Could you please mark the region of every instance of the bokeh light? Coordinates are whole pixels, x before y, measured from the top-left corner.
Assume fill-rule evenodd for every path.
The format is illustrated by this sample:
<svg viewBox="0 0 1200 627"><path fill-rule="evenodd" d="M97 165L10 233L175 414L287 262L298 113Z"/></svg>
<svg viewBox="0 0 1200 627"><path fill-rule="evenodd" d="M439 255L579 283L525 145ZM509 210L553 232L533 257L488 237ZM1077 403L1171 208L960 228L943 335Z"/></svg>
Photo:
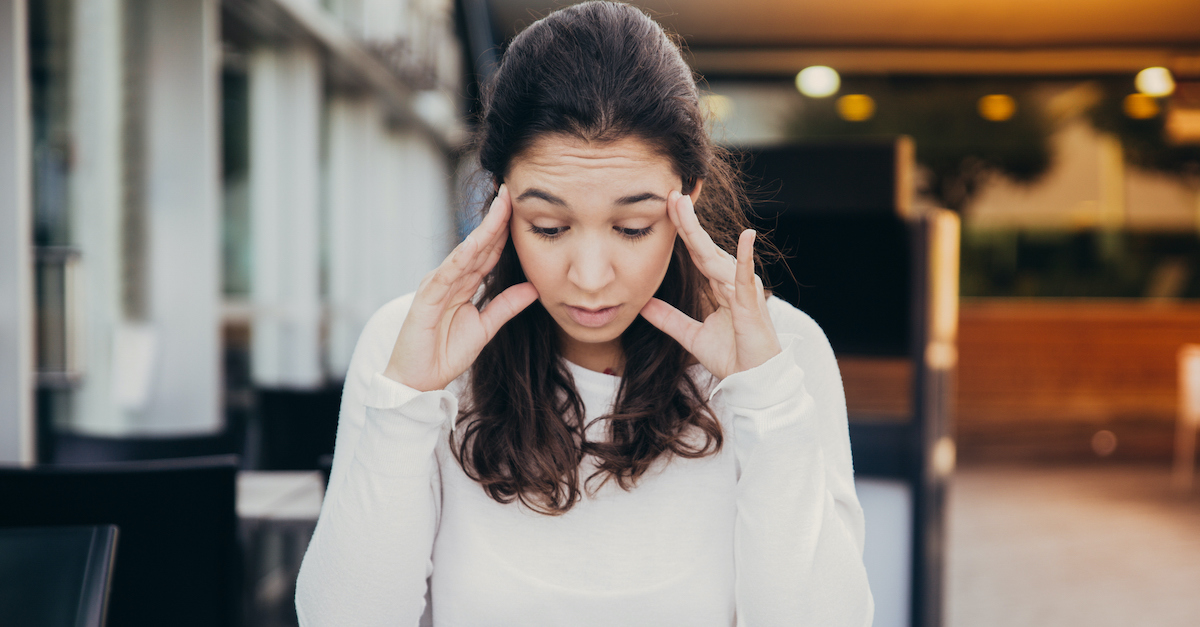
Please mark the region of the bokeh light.
<svg viewBox="0 0 1200 627"><path fill-rule="evenodd" d="M862 94L848 94L838 99L836 103L837 112L840 117L846 121L857 122L868 120L874 115L876 107L875 102L870 96Z"/></svg>
<svg viewBox="0 0 1200 627"><path fill-rule="evenodd" d="M1142 70L1136 75L1135 84L1139 92L1148 96L1161 97L1170 95L1175 90L1175 82L1171 73L1166 67L1151 67Z"/></svg>
<svg viewBox="0 0 1200 627"><path fill-rule="evenodd" d="M1156 99L1147 95L1140 93L1126 95L1123 101L1123 111L1129 118L1142 120L1152 118L1160 114L1161 108Z"/></svg>
<svg viewBox="0 0 1200 627"><path fill-rule="evenodd" d="M836 70L827 66L810 66L798 73L796 79L797 89L804 95L815 98L821 98L829 96L837 92L840 87L840 77Z"/></svg>
<svg viewBox="0 0 1200 627"><path fill-rule="evenodd" d="M992 94L981 97L978 101L977 106L979 115L988 121L999 122L1006 121L1012 118L1017 109L1016 102L1012 97L1006 94Z"/></svg>
<svg viewBox="0 0 1200 627"><path fill-rule="evenodd" d="M1109 430L1100 430L1095 433L1091 440L1091 446L1096 455L1102 457L1106 457L1115 452L1118 444L1118 440L1115 434Z"/></svg>
<svg viewBox="0 0 1200 627"><path fill-rule="evenodd" d="M732 99L726 96L717 94L708 94L701 96L700 103L702 109L711 120L720 121L724 121L730 117L734 110L734 104Z"/></svg>

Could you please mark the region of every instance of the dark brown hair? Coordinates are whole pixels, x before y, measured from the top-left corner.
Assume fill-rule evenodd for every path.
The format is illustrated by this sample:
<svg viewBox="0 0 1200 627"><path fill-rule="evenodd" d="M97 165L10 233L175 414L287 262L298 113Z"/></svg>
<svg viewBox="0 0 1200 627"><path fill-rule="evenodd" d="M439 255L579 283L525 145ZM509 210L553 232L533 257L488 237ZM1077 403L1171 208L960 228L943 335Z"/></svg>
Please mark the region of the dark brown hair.
<svg viewBox="0 0 1200 627"><path fill-rule="evenodd" d="M721 426L686 369L693 360L677 342L638 316L623 334L624 370L604 441L586 441L583 404L561 355L555 321L537 301L503 327L471 366L469 393L458 418L458 441L450 440L461 467L499 503L517 501L546 514L564 514L582 497L578 470L585 455L594 455L598 470L587 480L614 481L630 490L657 459L672 455L695 459L719 451L723 441ZM731 252L745 223L743 193L726 154L713 145L706 130L695 79L675 43L652 19L629 5L607 2L586 2L553 13L529 26L511 42L490 85L486 85L476 139L480 163L499 185L513 161L538 138L554 133L600 143L631 137L645 141L674 165L685 194L704 181L696 209L700 222L718 244ZM677 239L668 269L656 296L698 320L712 310L709 283L693 264L681 240ZM511 240L485 282L477 304L484 306L509 286L526 280Z"/></svg>

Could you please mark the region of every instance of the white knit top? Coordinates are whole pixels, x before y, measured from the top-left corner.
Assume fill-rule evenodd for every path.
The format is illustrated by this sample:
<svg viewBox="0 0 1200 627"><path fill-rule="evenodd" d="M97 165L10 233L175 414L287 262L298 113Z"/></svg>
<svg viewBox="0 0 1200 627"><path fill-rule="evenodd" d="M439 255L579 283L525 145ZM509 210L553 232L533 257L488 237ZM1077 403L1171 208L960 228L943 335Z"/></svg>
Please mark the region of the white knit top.
<svg viewBox="0 0 1200 627"><path fill-rule="evenodd" d="M701 459L661 459L627 492L611 481L560 516L542 516L517 503L499 504L463 472L447 445L466 375L443 391L421 393L382 376L412 295L385 304L368 323L354 353L343 394L333 468L322 512L300 572L296 600L300 625L417 625L423 616L438 627L587 625L720 626L798 625L864 627L872 623L873 603L862 561L864 522L854 488L843 389L834 356L821 330L809 317L774 297L768 305L784 352L760 366L718 381L699 365L689 371L709 397L726 436L721 452ZM610 412L620 379L568 364L590 419ZM587 431L589 441L606 437L602 420ZM591 461L585 459L580 481L590 475Z"/></svg>

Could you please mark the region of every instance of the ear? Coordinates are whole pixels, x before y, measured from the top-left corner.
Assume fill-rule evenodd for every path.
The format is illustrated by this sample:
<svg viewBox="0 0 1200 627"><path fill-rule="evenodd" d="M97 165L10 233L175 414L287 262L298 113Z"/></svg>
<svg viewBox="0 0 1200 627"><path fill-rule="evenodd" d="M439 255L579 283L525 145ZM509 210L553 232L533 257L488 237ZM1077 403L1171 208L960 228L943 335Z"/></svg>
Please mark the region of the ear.
<svg viewBox="0 0 1200 627"><path fill-rule="evenodd" d="M688 194L694 206L697 201L702 189L703 185L703 179L697 179L696 183L692 191Z"/></svg>

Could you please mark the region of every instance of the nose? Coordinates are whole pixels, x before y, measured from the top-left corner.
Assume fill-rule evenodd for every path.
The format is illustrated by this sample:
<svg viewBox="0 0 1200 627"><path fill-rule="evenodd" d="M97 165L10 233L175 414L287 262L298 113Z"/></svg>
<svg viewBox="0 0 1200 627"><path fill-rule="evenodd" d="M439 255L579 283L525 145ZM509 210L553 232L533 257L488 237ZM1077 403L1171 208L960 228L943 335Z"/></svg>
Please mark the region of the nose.
<svg viewBox="0 0 1200 627"><path fill-rule="evenodd" d="M609 250L609 246L603 237L589 235L577 239L571 254L570 266L567 277L575 286L585 293L595 293L599 292L609 285L615 278L615 270L612 257L613 251Z"/></svg>

